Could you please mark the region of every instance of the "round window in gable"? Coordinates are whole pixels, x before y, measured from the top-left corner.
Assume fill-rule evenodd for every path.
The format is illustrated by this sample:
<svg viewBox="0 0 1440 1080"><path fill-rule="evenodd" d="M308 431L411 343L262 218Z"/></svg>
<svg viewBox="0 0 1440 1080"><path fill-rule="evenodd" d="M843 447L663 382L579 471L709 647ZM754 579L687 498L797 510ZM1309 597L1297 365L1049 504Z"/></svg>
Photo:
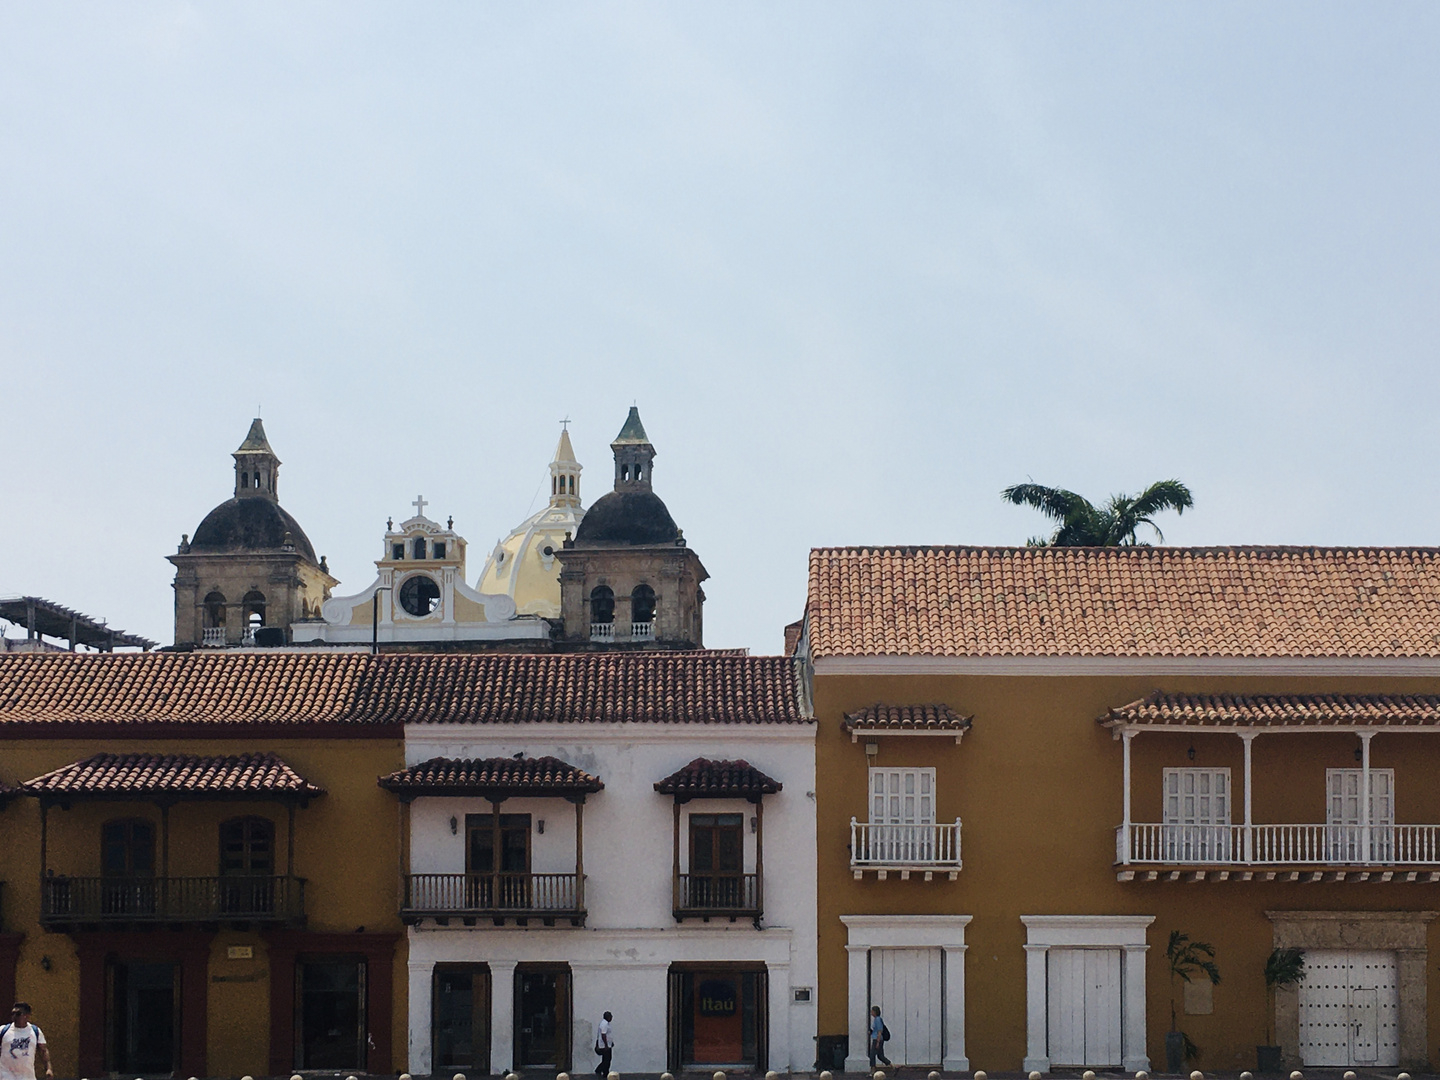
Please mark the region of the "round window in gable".
<svg viewBox="0 0 1440 1080"><path fill-rule="evenodd" d="M438 607L440 599L439 587L433 578L423 574L416 574L405 579L400 589L400 602L403 609L412 616L421 617L429 615Z"/></svg>

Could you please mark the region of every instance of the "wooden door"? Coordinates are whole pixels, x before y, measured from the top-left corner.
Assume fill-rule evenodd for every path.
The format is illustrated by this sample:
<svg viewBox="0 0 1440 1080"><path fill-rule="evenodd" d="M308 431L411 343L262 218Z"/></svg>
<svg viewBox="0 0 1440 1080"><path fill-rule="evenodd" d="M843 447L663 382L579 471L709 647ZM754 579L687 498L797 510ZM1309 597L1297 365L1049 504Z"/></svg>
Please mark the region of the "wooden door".
<svg viewBox="0 0 1440 1080"><path fill-rule="evenodd" d="M1396 958L1394 953L1378 951L1306 950L1306 978L1299 986L1300 1053L1304 1064L1318 1066L1395 1066L1399 1057L1399 1003Z"/></svg>
<svg viewBox="0 0 1440 1080"><path fill-rule="evenodd" d="M1052 1065L1058 1067L1117 1067L1122 1061L1121 971L1122 952L1118 949L1049 949L1047 957L1048 1046Z"/></svg>
<svg viewBox="0 0 1440 1080"><path fill-rule="evenodd" d="M894 1065L940 1065L943 1054L943 1032L944 994L942 970L943 955L940 949L877 949L872 952L871 1003L882 1008L882 1017L892 1036L884 1049Z"/></svg>

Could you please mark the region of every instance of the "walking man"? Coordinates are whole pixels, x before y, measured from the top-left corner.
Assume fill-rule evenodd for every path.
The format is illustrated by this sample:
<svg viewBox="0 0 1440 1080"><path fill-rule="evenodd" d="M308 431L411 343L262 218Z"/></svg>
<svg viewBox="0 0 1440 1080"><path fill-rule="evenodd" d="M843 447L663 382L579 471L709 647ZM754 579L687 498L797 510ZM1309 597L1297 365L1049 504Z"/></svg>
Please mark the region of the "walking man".
<svg viewBox="0 0 1440 1080"><path fill-rule="evenodd" d="M606 1011L596 1030L595 1052L600 1056L600 1061L595 1070L595 1074L601 1080L605 1080L610 1071L612 1055L614 1046L612 1034L611 1022L613 1018L611 1012Z"/></svg>
<svg viewBox="0 0 1440 1080"><path fill-rule="evenodd" d="M54 1075L44 1037L39 1028L30 1023L31 1007L27 1002L15 1002L11 1012L11 1021L0 1029L0 1080L36 1080L37 1065L43 1069L44 1076L53 1080Z"/></svg>
<svg viewBox="0 0 1440 1080"><path fill-rule="evenodd" d="M893 1064L884 1054L884 1043L889 1034L881 1016L881 1008L877 1005L871 1007L870 1014L868 1047L871 1071L875 1069L877 1060L887 1066Z"/></svg>

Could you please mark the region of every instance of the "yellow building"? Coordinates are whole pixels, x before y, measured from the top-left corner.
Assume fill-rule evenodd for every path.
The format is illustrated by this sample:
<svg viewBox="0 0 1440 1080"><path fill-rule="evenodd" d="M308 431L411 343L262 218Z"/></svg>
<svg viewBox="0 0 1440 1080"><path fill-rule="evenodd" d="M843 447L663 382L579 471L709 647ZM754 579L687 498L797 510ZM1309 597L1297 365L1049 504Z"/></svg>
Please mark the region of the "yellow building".
<svg viewBox="0 0 1440 1080"><path fill-rule="evenodd" d="M0 777L5 787L0 987L33 1003L59 1074L288 1075L299 1068L387 1073L405 1066L406 977L396 897L399 834L395 807L375 779L404 765L400 724L368 717L363 703L376 658L367 655L216 652L141 655L45 654L0 657Z"/></svg>
<svg viewBox="0 0 1440 1080"><path fill-rule="evenodd" d="M817 735L820 1032L822 1061L847 1043L846 1068L865 1069L868 1008L878 1004L892 1037L884 1051L897 1064L1000 1070L1161 1066L1187 1035L1211 1069L1255 1068L1258 1047L1277 1044L1291 1064L1424 1068L1440 1038L1440 998L1428 995L1440 941L1440 737L1440 553L1433 549L910 548L815 550L799 654L809 660ZM1212 946L1221 981L1174 979L1166 950L1174 931ZM1306 979L1267 994L1265 967L1274 949L1302 949Z"/></svg>

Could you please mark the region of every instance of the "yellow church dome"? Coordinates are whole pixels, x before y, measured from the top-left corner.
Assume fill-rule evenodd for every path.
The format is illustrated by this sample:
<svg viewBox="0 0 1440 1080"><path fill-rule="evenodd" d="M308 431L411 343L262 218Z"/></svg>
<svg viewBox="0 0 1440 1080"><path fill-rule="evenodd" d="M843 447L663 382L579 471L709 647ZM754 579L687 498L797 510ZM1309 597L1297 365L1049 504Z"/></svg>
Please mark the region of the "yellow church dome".
<svg viewBox="0 0 1440 1080"><path fill-rule="evenodd" d="M514 600L519 614L555 619L561 617L560 562L556 555L567 536L573 538L585 513L580 501L579 482L582 466L576 461L567 431L563 430L550 467L552 489L548 505L519 525L504 539L497 542L486 563L475 589L482 593L507 595Z"/></svg>

